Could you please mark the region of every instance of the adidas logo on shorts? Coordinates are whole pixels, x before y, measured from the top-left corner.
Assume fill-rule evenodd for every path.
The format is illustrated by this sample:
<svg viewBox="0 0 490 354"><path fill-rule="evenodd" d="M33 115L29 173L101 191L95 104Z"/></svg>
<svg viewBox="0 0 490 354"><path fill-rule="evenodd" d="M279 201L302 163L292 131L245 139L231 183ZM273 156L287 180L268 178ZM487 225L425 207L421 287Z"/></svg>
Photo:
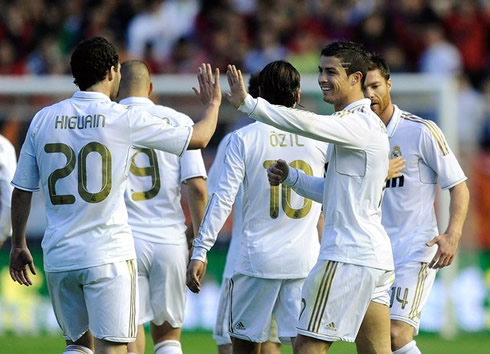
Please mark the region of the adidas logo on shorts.
<svg viewBox="0 0 490 354"><path fill-rule="evenodd" d="M331 322L325 326L326 329L335 330L335 331L337 330L335 326L334 322Z"/></svg>
<svg viewBox="0 0 490 354"><path fill-rule="evenodd" d="M240 321L235 327L236 329L241 330L245 330L246 328L242 322Z"/></svg>

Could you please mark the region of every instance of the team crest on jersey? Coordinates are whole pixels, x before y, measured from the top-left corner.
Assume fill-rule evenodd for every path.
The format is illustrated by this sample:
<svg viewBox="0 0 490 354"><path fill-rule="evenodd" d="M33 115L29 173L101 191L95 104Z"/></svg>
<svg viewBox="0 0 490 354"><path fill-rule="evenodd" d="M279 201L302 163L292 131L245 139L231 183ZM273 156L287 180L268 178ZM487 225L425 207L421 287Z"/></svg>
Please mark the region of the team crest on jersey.
<svg viewBox="0 0 490 354"><path fill-rule="evenodd" d="M402 156L402 154L400 146L396 145L397 146L394 146L392 151L391 153L391 157L392 159L395 158Z"/></svg>

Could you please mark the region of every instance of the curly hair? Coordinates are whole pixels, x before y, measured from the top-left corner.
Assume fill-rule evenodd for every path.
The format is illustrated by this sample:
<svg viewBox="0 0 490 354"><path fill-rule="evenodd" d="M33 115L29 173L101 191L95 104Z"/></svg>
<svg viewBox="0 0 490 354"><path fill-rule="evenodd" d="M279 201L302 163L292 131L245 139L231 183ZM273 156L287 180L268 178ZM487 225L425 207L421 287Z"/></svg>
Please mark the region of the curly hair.
<svg viewBox="0 0 490 354"><path fill-rule="evenodd" d="M95 37L83 41L79 43L72 54L70 63L74 82L81 90L85 90L95 84L103 80L106 76L112 66L114 66L117 71L118 69L119 57L115 47L103 37Z"/></svg>
<svg viewBox="0 0 490 354"><path fill-rule="evenodd" d="M336 57L340 59L342 65L346 71L347 75L349 75L358 71L362 73L361 86L363 87L368 68L369 59L367 53L361 44L349 41L338 40L329 44L321 51L321 56L332 57Z"/></svg>
<svg viewBox="0 0 490 354"><path fill-rule="evenodd" d="M279 59L268 64L260 71L259 78L260 96L273 104L281 105L292 108L297 101L298 92L300 88L300 74L294 66L288 62Z"/></svg>

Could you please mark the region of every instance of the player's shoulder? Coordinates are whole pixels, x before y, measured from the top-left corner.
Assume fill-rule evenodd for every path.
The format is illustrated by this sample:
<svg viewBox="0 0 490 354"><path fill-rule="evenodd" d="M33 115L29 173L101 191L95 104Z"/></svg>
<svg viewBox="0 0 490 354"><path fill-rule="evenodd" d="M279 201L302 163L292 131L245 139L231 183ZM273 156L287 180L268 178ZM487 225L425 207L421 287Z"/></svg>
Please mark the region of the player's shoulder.
<svg viewBox="0 0 490 354"><path fill-rule="evenodd" d="M172 125L185 126L193 125L194 123L192 119L187 115L172 108L167 106L159 105L154 105L149 108L149 111L152 115L167 121Z"/></svg>
<svg viewBox="0 0 490 354"><path fill-rule="evenodd" d="M436 134L438 135L441 134L440 128L438 126L434 121L427 119L422 118L414 114L404 110L400 110L400 117L401 123L404 127L419 131L421 133L429 133L433 135Z"/></svg>
<svg viewBox="0 0 490 354"><path fill-rule="evenodd" d="M3 152L10 152L15 151L15 149L12 143L7 138L0 134L0 151Z"/></svg>

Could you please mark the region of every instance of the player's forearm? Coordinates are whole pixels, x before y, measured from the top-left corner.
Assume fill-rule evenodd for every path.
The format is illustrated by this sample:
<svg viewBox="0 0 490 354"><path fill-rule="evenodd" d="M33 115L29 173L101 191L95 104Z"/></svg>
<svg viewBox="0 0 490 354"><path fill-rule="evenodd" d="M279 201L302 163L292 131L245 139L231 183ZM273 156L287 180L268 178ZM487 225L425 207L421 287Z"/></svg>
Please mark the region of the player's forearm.
<svg viewBox="0 0 490 354"><path fill-rule="evenodd" d="M323 203L324 178L317 177L313 176L308 176L301 171L294 168L289 168L289 174L284 183L292 188L295 192L304 197L312 200L319 203Z"/></svg>
<svg viewBox="0 0 490 354"><path fill-rule="evenodd" d="M210 102L206 107L201 118L201 120L194 125L192 136L189 144L187 149L201 149L205 148L211 139L216 129L219 111L220 103L214 102Z"/></svg>
<svg viewBox="0 0 490 354"><path fill-rule="evenodd" d="M233 203L233 200L226 200L220 199L216 193L213 193L208 202L206 207L201 225L197 236L194 241L194 250L191 259L197 259L205 262L207 252L214 246L219 232L223 226L231 211Z"/></svg>
<svg viewBox="0 0 490 354"><path fill-rule="evenodd" d="M30 212L31 203L32 197L32 192L29 192L14 188L12 195L11 213L12 229L12 248L18 248L27 247L26 238L26 230L27 222Z"/></svg>
<svg viewBox="0 0 490 354"><path fill-rule="evenodd" d="M204 215L205 208L208 200L206 183L203 178L199 177L187 181L188 187L188 202L190 213L192 225L194 231L194 235L197 235L200 224Z"/></svg>
<svg viewBox="0 0 490 354"><path fill-rule="evenodd" d="M451 233L458 236L458 240L461 236L463 227L467 214L469 205L469 191L465 182L463 182L450 189L450 216L448 228L446 233Z"/></svg>

